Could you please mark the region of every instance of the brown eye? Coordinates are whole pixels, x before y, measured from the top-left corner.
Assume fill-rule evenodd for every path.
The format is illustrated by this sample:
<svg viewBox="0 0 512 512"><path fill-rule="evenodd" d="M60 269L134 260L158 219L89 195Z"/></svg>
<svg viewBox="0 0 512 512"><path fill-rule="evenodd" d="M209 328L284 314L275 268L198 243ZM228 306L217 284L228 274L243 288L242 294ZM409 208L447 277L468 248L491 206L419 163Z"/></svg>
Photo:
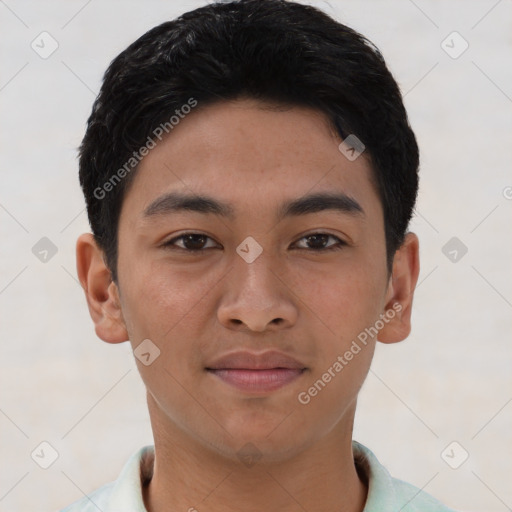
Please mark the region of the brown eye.
<svg viewBox="0 0 512 512"><path fill-rule="evenodd" d="M334 250L341 249L346 243L342 240L335 236L327 233L314 233L305 236L299 240L305 240L307 244L307 247L298 247L301 249L312 250L318 252ZM338 241L335 244L327 245L329 238Z"/></svg>
<svg viewBox="0 0 512 512"><path fill-rule="evenodd" d="M189 252L202 252L206 249L215 247L215 245L207 246L208 241L213 239L204 234L198 233L185 233L166 242L162 245L168 248L181 250ZM335 236L327 233L314 233L302 237L300 241L305 240L307 246L298 249L319 252L325 252L333 250L338 250L344 247L347 243ZM330 239L336 242L329 244ZM182 245L177 245L178 241Z"/></svg>
<svg viewBox="0 0 512 512"><path fill-rule="evenodd" d="M191 252L200 252L204 249L210 247L206 247L207 240L211 240L211 238L204 234L192 233L186 233L170 240L163 245L166 247L168 247L180 249ZM176 245L177 240L182 242L182 246Z"/></svg>

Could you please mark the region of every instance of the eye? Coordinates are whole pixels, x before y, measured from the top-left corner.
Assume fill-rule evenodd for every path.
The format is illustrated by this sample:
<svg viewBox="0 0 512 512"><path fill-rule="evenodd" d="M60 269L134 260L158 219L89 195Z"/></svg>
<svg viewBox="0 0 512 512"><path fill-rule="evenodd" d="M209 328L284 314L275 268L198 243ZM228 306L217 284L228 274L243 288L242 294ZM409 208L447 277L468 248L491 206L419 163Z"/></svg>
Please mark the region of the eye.
<svg viewBox="0 0 512 512"><path fill-rule="evenodd" d="M195 233L186 233L168 241L163 244L164 247L176 248L184 250L190 252L201 252L205 247L206 240L213 240L205 234ZM184 247L177 246L175 241L182 241Z"/></svg>
<svg viewBox="0 0 512 512"><path fill-rule="evenodd" d="M164 243L162 247L175 248L190 252L200 253L205 249L215 247L215 245L207 247L207 241L212 239L207 235L200 233L185 233ZM342 249L347 243L335 236L327 233L313 233L302 237L299 241L305 240L307 244L311 244L313 247L298 247L302 250L308 250L316 252L323 252ZM326 245L329 239L337 240L337 243ZM177 245L178 240L183 246Z"/></svg>
<svg viewBox="0 0 512 512"><path fill-rule="evenodd" d="M306 243L310 244L314 247L305 248L307 250L312 250L316 252L328 251L335 250L339 250L343 248L343 246L347 245L346 242L335 236L327 233L312 233L301 238L300 240L306 240ZM326 246L328 239L333 239L337 241L337 243ZM299 249L305 249L303 247L299 247Z"/></svg>

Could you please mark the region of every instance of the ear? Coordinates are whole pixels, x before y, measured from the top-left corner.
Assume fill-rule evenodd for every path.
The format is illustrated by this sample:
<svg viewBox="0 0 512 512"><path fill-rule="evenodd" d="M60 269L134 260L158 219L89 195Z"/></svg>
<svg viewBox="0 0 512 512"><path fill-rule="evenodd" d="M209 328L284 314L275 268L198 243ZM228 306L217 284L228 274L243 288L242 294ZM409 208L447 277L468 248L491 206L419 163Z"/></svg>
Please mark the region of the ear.
<svg viewBox="0 0 512 512"><path fill-rule="evenodd" d="M388 320L377 336L378 341L385 343L394 343L404 340L409 335L411 328L411 316L413 297L419 273L419 244L418 237L413 233L407 233L403 243L394 255L392 274L390 278L387 291L385 308L383 312Z"/></svg>
<svg viewBox="0 0 512 512"><path fill-rule="evenodd" d="M120 343L129 339L120 304L118 286L112 281L110 272L103 259L104 252L99 248L91 233L84 233L78 238L76 246L76 253L77 271L80 282L85 293L90 315L95 325L95 331L98 337L107 343Z"/></svg>

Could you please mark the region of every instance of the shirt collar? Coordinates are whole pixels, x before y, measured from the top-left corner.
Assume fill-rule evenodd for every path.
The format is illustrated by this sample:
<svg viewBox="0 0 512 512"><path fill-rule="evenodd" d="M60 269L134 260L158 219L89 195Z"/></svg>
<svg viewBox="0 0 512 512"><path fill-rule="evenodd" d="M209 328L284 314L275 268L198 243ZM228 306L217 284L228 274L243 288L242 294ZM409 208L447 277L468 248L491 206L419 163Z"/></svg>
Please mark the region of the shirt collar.
<svg viewBox="0 0 512 512"><path fill-rule="evenodd" d="M108 504L108 509L104 512L125 512L128 510L132 512L147 512L144 504L142 490L144 483L151 479L153 471L154 455L154 445L147 445L136 451L128 460L121 472L113 487Z"/></svg>
<svg viewBox="0 0 512 512"><path fill-rule="evenodd" d="M147 445L134 452L122 470L112 489L106 512L124 512L128 509L132 512L147 512L144 504L142 490L145 483L151 479L153 471L154 455L154 445ZM366 482L368 486L368 497L363 512L394 512L394 506L396 499L393 480L390 474L369 449L356 441L352 441L355 464L359 474Z"/></svg>

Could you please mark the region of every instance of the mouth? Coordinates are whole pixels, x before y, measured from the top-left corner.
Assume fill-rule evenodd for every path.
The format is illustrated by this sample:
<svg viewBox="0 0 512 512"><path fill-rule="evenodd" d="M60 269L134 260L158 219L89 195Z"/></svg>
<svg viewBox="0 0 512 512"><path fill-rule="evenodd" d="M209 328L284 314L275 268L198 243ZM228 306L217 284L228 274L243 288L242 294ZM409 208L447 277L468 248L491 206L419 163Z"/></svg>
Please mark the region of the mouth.
<svg viewBox="0 0 512 512"><path fill-rule="evenodd" d="M277 390L295 380L301 376L305 369L274 368L272 369L259 370L249 369L206 369L211 373L226 383L242 391L249 392L263 393Z"/></svg>
<svg viewBox="0 0 512 512"><path fill-rule="evenodd" d="M303 364L287 355L279 352L271 351L257 354L246 352L238 352L229 354L219 359L204 369L216 378L229 385L241 391L252 394L257 393L266 393L277 390L298 379L307 369Z"/></svg>

